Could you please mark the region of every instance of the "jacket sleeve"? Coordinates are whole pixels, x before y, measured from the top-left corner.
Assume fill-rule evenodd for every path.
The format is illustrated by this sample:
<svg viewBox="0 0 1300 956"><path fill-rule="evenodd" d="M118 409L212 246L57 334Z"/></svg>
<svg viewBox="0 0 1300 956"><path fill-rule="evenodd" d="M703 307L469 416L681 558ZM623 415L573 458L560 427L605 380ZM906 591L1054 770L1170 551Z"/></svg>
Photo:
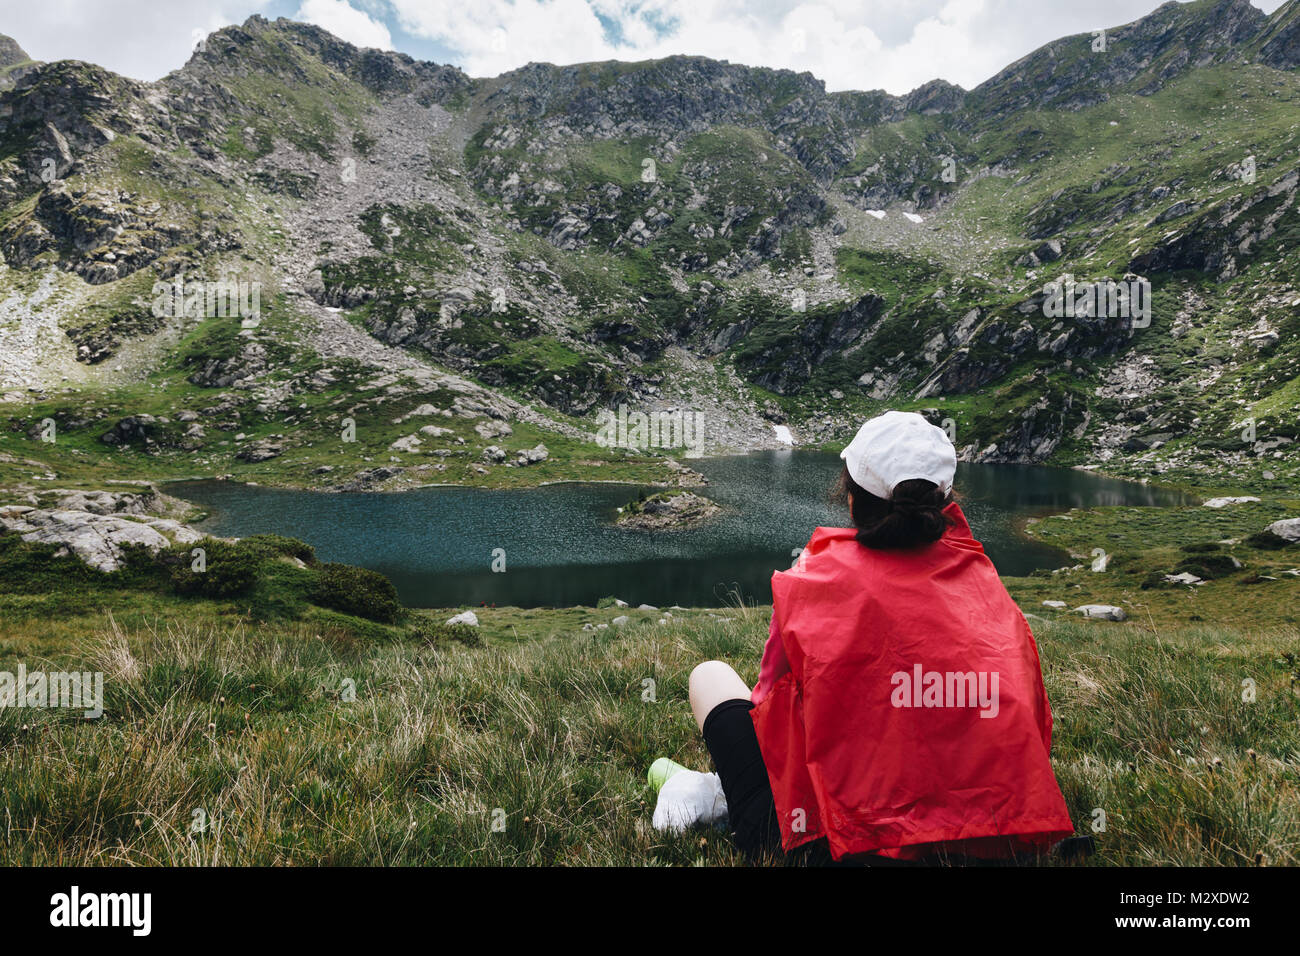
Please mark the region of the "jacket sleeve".
<svg viewBox="0 0 1300 956"><path fill-rule="evenodd" d="M769 631L769 637L764 648L758 682L751 693L751 701L756 707L767 697L778 680L791 670L780 633L777 618L774 610Z"/></svg>

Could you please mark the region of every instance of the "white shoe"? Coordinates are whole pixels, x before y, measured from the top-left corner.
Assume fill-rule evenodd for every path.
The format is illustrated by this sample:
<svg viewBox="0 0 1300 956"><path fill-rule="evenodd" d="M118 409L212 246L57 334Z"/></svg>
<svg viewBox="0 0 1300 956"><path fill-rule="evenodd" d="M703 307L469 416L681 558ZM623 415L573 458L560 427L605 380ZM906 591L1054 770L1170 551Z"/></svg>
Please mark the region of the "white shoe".
<svg viewBox="0 0 1300 956"><path fill-rule="evenodd" d="M726 799L717 774L683 770L676 773L666 781L660 789L652 823L656 830L680 833L698 824L715 824L726 820L728 815Z"/></svg>

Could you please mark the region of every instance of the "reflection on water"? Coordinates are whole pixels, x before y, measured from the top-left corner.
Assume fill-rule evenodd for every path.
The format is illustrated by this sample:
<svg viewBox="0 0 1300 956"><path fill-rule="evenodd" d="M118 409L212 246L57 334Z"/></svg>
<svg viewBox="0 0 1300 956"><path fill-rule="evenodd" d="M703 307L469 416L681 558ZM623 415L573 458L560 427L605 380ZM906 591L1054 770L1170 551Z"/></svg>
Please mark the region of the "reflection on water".
<svg viewBox="0 0 1300 956"><path fill-rule="evenodd" d="M771 571L790 566L792 552L804 544L816 526L844 524L844 510L828 499L842 463L835 455L782 449L774 452L691 462L711 481L706 493L729 508L727 514L705 527L662 534L617 529L610 524L618 507L637 495L637 487L595 484L567 484L527 490L495 491L458 488L430 488L393 494L334 494L253 487L223 482L184 482L175 492L212 512L202 529L214 534L240 536L269 531L311 542L321 559L365 566L388 575L409 605L438 607L464 605L573 606L613 594L635 605L719 605L734 591L748 601L769 602ZM1015 520L1030 514L1101 505L1167 506L1193 502L1180 493L1064 469L1007 465L961 465L956 488L973 530L1002 574L1020 574L1065 563L1064 555L1015 533ZM506 572L491 571L493 550L505 550Z"/></svg>

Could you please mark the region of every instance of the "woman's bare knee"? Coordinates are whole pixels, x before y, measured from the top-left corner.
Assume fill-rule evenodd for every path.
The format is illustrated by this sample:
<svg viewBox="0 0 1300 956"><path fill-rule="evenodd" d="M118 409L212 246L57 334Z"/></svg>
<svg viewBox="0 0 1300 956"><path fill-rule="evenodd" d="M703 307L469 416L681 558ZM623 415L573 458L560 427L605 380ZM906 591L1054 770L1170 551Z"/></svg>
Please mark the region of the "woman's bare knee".
<svg viewBox="0 0 1300 956"><path fill-rule="evenodd" d="M705 662L695 667L689 676L689 695L693 713L701 730L707 716L718 704L731 699L749 699L750 689L729 664L715 660Z"/></svg>

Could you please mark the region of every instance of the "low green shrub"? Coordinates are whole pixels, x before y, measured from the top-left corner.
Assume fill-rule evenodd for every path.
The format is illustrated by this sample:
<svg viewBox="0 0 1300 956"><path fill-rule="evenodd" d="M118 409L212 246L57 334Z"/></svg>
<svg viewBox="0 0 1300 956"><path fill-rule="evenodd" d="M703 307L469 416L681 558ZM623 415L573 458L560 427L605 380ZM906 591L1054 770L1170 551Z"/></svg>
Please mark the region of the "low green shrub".
<svg viewBox="0 0 1300 956"><path fill-rule="evenodd" d="M319 578L309 597L315 604L384 623L396 623L405 612L392 583L380 573L367 569L339 564L327 563L319 566Z"/></svg>
<svg viewBox="0 0 1300 956"><path fill-rule="evenodd" d="M469 647L482 647L484 642L477 629L469 625L440 623L427 618L421 618L414 622L406 634L410 640L436 647L445 646L453 641Z"/></svg>
<svg viewBox="0 0 1300 956"><path fill-rule="evenodd" d="M271 533L263 533L240 539L240 543L246 547L260 551L269 557L288 557L295 558L310 566L316 564L314 547L297 539Z"/></svg>
<svg viewBox="0 0 1300 956"><path fill-rule="evenodd" d="M1241 565L1228 554L1201 554L1196 557L1185 560L1175 567L1173 573L1189 572L1205 580L1212 580L1232 574L1241 569Z"/></svg>
<svg viewBox="0 0 1300 956"><path fill-rule="evenodd" d="M212 598L227 598L247 593L257 583L264 558L255 549L238 542L230 542L214 538L205 538L196 544L180 545L159 553L159 560L167 567L172 588L177 594ZM199 548L204 552L201 556L194 553Z"/></svg>
<svg viewBox="0 0 1300 956"><path fill-rule="evenodd" d="M58 555L60 549L57 545L25 542L18 533L0 532L0 589L12 593L48 593L65 589L76 583L92 580L99 574L72 555Z"/></svg>
<svg viewBox="0 0 1300 956"><path fill-rule="evenodd" d="M1244 541L1247 545L1258 550L1279 550L1293 546L1294 543L1266 529L1248 536Z"/></svg>

